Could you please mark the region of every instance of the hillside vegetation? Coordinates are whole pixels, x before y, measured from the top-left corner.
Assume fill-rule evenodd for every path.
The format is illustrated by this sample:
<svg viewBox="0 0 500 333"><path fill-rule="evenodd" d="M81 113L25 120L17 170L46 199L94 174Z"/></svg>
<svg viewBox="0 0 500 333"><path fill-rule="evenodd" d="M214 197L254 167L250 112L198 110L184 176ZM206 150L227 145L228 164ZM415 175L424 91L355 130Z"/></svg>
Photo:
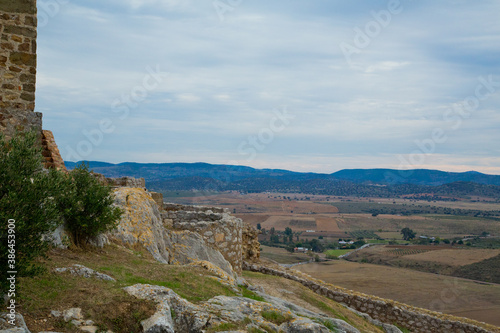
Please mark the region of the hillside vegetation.
<svg viewBox="0 0 500 333"><path fill-rule="evenodd" d="M476 172L455 173L432 170L410 170L404 171L385 169L343 170L330 174L291 172L293 171L270 169L256 169L244 166L214 165L203 163L175 163L155 164L129 163L114 164L99 162L89 162L90 168L109 177L133 176L145 178L148 188L160 192L193 190L206 192L219 191L264 192L301 193L342 196L379 197L389 198L407 196L431 200L452 200L457 197L481 197L498 199L500 195L500 176L483 174ZM65 162L70 169L74 166L74 162Z"/></svg>
<svg viewBox="0 0 500 333"><path fill-rule="evenodd" d="M219 282L213 274L203 268L194 266L166 265L158 262L144 249L131 250L115 245L110 245L101 250L53 250L49 252L48 259L40 263L48 269L41 276L24 278L19 282L22 295L22 311L28 326L33 332L52 331L79 332L75 325L50 315L52 310L61 311L70 308L81 308L85 319L92 319L101 331L111 330L115 332L141 332L141 322L155 313L155 305L152 301L140 300L127 294L122 288L136 284L148 284L166 287L193 304L199 304L217 296L242 296L250 300L264 301L262 297L244 287L240 287L236 290ZM255 286L261 286L262 290L291 302L296 302L310 311L341 319L355 327L361 332L384 332L380 329L341 305L318 295L303 286L275 277L245 271L244 276ZM117 281L103 281L72 275L68 273L55 274L54 269L58 267L67 267L75 264L80 264L111 276ZM210 332L222 331L226 328L238 328L238 322L211 327ZM278 285L287 285L286 292L274 287Z"/></svg>

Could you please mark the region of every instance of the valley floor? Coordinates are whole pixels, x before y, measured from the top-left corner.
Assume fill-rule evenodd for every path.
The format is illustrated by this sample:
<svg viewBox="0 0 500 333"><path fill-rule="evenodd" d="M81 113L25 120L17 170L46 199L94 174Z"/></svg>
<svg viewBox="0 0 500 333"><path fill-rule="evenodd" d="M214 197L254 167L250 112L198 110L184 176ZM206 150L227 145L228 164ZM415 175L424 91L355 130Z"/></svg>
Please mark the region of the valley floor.
<svg viewBox="0 0 500 333"><path fill-rule="evenodd" d="M340 260L326 262L305 264L293 268L329 283L368 294L395 300L412 305L458 316L466 317L498 326L500 326L500 285L479 283L470 280L421 272L413 270L362 263L357 263Z"/></svg>

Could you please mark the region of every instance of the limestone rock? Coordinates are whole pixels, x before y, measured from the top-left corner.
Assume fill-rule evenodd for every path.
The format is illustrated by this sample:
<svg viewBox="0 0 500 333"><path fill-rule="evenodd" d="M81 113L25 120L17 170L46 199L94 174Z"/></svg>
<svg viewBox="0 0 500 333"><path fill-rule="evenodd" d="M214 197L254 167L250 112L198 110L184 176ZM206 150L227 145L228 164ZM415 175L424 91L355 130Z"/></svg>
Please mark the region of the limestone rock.
<svg viewBox="0 0 500 333"><path fill-rule="evenodd" d="M230 276L234 275L232 266L219 251L208 245L199 233L185 230L177 231L166 229L163 225L163 220L157 205L148 193L141 189L135 188L117 188L115 192L115 203L125 211L116 229L107 234L108 238L130 246L141 244L152 254L155 259L163 263L174 264L188 264L200 261L207 261L220 268Z"/></svg>
<svg viewBox="0 0 500 333"><path fill-rule="evenodd" d="M169 232L165 232L165 237L164 237L171 254L170 263L183 264L188 264L197 261L207 261L224 270L227 274L232 275L234 274L231 264L224 258L220 252L208 246L207 245L201 235L197 233L189 231L173 231Z"/></svg>
<svg viewBox="0 0 500 333"><path fill-rule="evenodd" d="M169 263L170 256L165 242L163 238L163 228L159 210L155 202L144 190L137 188L119 188L114 191L115 197L115 204L123 209L124 213L116 229L115 229L108 234L108 238L117 240L127 245L141 244L151 253L156 260L165 263Z"/></svg>
<svg viewBox="0 0 500 333"><path fill-rule="evenodd" d="M50 234L42 236L44 240L50 242L54 246L61 249L67 249L69 246L71 242L71 238L69 232L65 229L64 225L60 225Z"/></svg>
<svg viewBox="0 0 500 333"><path fill-rule="evenodd" d="M231 265L234 271L240 274L242 263L242 230L244 225L242 220L231 215L224 209L215 207L195 206L186 206L166 203L162 215L166 225L168 220L169 228L181 231L187 231L195 232L201 235L207 244L221 253L224 257Z"/></svg>
<svg viewBox="0 0 500 333"><path fill-rule="evenodd" d="M59 273L68 272L69 272L73 275L81 276L87 278L93 277L101 280L110 281L116 281L116 280L108 275L101 273L95 271L82 265L76 264L75 263L72 267L62 268L55 268L55 271Z"/></svg>
<svg viewBox="0 0 500 333"><path fill-rule="evenodd" d="M205 302L195 305L180 297L174 292L168 288L157 286L139 284L125 288L125 291L138 298L151 300L157 302L157 313L142 323L145 331L150 332L202 332L211 327L215 327L223 323L233 323L240 324L245 323L247 329L254 328L280 332L326 333L331 331L323 324L329 322L329 327L335 327L338 332L351 333L360 333L356 329L343 321L314 313L296 305L274 297L267 297L268 302L262 302L242 297L217 296ZM270 322L266 313L276 313L276 317L284 318L281 322ZM173 319L171 313L175 314Z"/></svg>
<svg viewBox="0 0 500 333"><path fill-rule="evenodd" d="M30 332L24 320L24 317L19 313L15 313L15 326L13 326L8 322L12 319L8 313L0 313L0 333L30 333Z"/></svg>
<svg viewBox="0 0 500 333"><path fill-rule="evenodd" d="M293 321L282 324L279 328L279 332L290 333L332 333L329 329L323 325L314 322L309 319L305 318L300 318Z"/></svg>
<svg viewBox="0 0 500 333"><path fill-rule="evenodd" d="M359 331L355 328L349 324L342 320L328 317L328 316L316 313L299 306L293 303L287 301L280 298L271 296L259 290L253 291L258 295L263 298L267 301L273 304L278 305L284 308L288 309L297 315L310 318L315 318L324 321L330 322L334 326L338 328L339 332L348 333L359 333Z"/></svg>

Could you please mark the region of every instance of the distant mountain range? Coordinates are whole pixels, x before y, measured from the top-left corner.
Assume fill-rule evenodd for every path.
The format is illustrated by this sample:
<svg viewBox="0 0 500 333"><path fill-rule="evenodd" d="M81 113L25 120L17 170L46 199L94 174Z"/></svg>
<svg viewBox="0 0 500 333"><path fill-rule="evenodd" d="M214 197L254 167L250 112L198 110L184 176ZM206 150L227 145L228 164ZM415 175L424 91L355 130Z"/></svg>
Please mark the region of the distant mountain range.
<svg viewBox="0 0 500 333"><path fill-rule="evenodd" d="M257 169L244 166L222 165L216 165L204 163L138 163L128 162L117 164L103 162L87 161L89 167L95 172L100 173L108 177L117 177L128 176L145 178L148 187L156 191L179 190L235 190L247 192L279 191L286 192L298 192L314 194L374 196L390 197L413 194L420 194L431 197L452 195L459 196L475 195L493 197L500 197L500 175L489 175L473 171L460 173L421 169L400 171L391 169L346 169L331 174L315 173L303 173L277 169ZM73 162L64 162L69 169L74 168L77 163Z"/></svg>

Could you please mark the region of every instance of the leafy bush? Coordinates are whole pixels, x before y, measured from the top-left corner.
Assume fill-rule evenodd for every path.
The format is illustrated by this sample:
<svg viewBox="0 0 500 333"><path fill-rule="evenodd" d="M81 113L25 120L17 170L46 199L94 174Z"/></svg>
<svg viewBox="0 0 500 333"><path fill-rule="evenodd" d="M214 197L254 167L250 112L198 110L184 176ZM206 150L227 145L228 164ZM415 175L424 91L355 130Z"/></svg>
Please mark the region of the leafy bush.
<svg viewBox="0 0 500 333"><path fill-rule="evenodd" d="M80 166L68 175L54 169L47 170L43 168L41 146L38 142L40 139L37 133L31 132L24 135L17 135L7 142L0 134L0 255L1 264L0 285L2 295L9 290L8 271L17 271L17 277L32 276L43 270L41 265L37 264L35 259L45 255L49 245L44 239L60 225L64 219L77 244L81 244L100 233L114 227L121 214L120 209L112 206L111 188L100 184L94 176L90 174L86 166Z"/></svg>
<svg viewBox="0 0 500 333"><path fill-rule="evenodd" d="M115 227L122 213L121 209L113 205L113 199L111 186L104 185L88 171L88 166L82 163L70 172L66 177L65 193L58 200L58 206L63 216L68 230L72 235L75 244L80 245L86 244L89 240L101 233L108 231Z"/></svg>
<svg viewBox="0 0 500 333"><path fill-rule="evenodd" d="M34 263L34 259L45 254L48 248L48 244L42 240L42 236L53 231L61 222L60 215L57 209L56 200L57 194L62 190L63 184L62 174L56 170L44 171L42 167L42 158L41 147L37 142L39 138L37 133L26 133L24 137L18 135L7 142L0 134L0 219L1 223L0 234L0 254L2 263L0 282L3 294L7 289L7 271L17 271L17 277L33 275L41 270L41 266ZM9 234L8 221L15 220L14 233ZM9 266L14 262L7 262L15 256L15 267ZM15 239L11 236L15 235Z"/></svg>

